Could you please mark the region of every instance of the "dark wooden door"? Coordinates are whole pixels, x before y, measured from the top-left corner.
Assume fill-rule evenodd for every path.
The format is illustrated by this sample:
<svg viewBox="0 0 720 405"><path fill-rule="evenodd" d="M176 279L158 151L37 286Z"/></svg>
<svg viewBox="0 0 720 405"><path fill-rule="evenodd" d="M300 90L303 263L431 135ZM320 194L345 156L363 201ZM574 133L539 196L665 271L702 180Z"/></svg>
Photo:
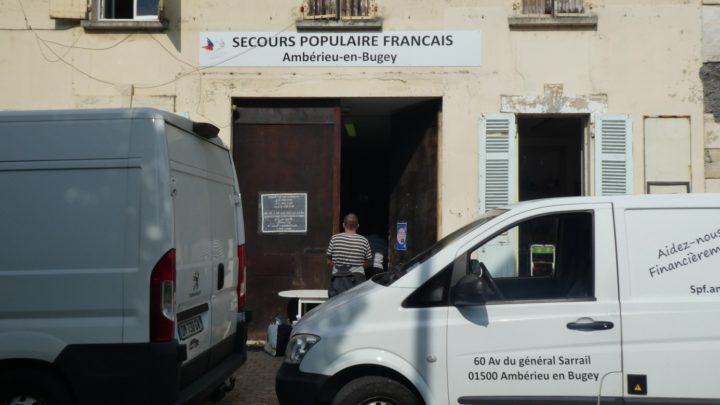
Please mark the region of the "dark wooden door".
<svg viewBox="0 0 720 405"><path fill-rule="evenodd" d="M430 101L409 108L394 115L392 122L392 129L390 198L389 209L390 233L389 268L392 269L401 265L437 241L438 158L438 124L440 112L440 101ZM407 236L404 250L396 249L397 235L396 229L399 222L407 224Z"/></svg>
<svg viewBox="0 0 720 405"><path fill-rule="evenodd" d="M248 307L253 313L249 339L265 339L268 323L278 315L286 315L292 306L288 299L279 297L277 292L290 289L326 289L329 278L329 270L325 263L325 250L330 237L337 229L335 218L339 218L340 111L338 102L322 100L235 100L235 106L232 149L242 196L246 232ZM263 219L266 225L274 220L266 207L265 216L260 211L261 196L265 196L264 204L273 194L296 197L308 196L305 213L298 213L303 208L293 209L279 215L295 215L284 225L262 227ZM307 226L304 232L301 222L304 214Z"/></svg>

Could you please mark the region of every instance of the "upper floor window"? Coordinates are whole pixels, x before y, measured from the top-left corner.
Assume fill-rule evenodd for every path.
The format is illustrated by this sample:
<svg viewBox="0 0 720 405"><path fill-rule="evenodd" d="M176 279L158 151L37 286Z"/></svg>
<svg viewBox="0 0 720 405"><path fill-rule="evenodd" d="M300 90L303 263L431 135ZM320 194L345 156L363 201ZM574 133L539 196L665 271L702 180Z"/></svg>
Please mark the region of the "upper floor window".
<svg viewBox="0 0 720 405"><path fill-rule="evenodd" d="M514 15L509 16L509 25L511 29L597 29L598 16L593 13L593 7L591 2L584 0L515 0L513 4Z"/></svg>
<svg viewBox="0 0 720 405"><path fill-rule="evenodd" d="M82 19L81 25L87 30L161 31L167 29L168 25L167 20L163 18L164 0L51 0L51 16L55 18L75 18Z"/></svg>
<svg viewBox="0 0 720 405"><path fill-rule="evenodd" d="M581 14L585 13L584 0L522 0L521 11L523 15L549 15L553 16L565 14Z"/></svg>
<svg viewBox="0 0 720 405"><path fill-rule="evenodd" d="M165 29L167 24L162 20L163 0L49 0L49 14L51 18L70 19L84 20L82 24L86 29Z"/></svg>
<svg viewBox="0 0 720 405"><path fill-rule="evenodd" d="M158 20L159 16L160 0L99 0L99 19L104 20Z"/></svg>
<svg viewBox="0 0 720 405"><path fill-rule="evenodd" d="M359 20L375 19L377 15L377 6L375 0L304 0L302 10L304 19L350 20L360 19Z"/></svg>

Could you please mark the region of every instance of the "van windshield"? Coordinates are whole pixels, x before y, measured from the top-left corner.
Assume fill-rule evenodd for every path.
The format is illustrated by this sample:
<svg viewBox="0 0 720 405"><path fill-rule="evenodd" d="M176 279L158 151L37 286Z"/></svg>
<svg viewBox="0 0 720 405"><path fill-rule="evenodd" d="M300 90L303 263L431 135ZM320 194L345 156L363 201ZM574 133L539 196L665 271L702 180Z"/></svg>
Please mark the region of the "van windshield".
<svg viewBox="0 0 720 405"><path fill-rule="evenodd" d="M379 274L372 278L373 281L379 284L387 286L392 284L410 271L415 267L429 258L456 240L464 236L474 229L507 211L502 209L493 209L483 214L476 220L458 229L441 239L431 246L413 258L398 269L394 269L384 273Z"/></svg>

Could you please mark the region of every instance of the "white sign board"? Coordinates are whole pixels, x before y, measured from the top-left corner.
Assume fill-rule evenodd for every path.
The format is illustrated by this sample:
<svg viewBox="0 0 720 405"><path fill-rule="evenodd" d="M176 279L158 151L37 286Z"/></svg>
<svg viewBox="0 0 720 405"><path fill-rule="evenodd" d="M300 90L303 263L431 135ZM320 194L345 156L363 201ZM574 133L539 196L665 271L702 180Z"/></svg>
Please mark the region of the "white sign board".
<svg viewBox="0 0 720 405"><path fill-rule="evenodd" d="M382 67L393 66L414 67L426 66L441 67L445 66L456 67L481 66L481 33L477 31L412 31L408 32L370 32L354 33L332 32L328 33L308 32L297 33L289 32L201 32L199 39L199 61L201 66L244 67Z"/></svg>

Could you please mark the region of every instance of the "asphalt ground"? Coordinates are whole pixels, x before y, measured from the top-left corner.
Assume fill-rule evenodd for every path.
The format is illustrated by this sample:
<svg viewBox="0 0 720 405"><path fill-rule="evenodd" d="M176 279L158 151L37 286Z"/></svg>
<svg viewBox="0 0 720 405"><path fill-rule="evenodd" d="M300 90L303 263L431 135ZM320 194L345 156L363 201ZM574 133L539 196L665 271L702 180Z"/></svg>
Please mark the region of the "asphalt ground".
<svg viewBox="0 0 720 405"><path fill-rule="evenodd" d="M263 351L261 346L248 346L248 360L235 372L236 384L234 389L225 395L224 399L214 404L227 405L278 405L277 398L275 392L275 376L283 361L283 356L274 357Z"/></svg>

